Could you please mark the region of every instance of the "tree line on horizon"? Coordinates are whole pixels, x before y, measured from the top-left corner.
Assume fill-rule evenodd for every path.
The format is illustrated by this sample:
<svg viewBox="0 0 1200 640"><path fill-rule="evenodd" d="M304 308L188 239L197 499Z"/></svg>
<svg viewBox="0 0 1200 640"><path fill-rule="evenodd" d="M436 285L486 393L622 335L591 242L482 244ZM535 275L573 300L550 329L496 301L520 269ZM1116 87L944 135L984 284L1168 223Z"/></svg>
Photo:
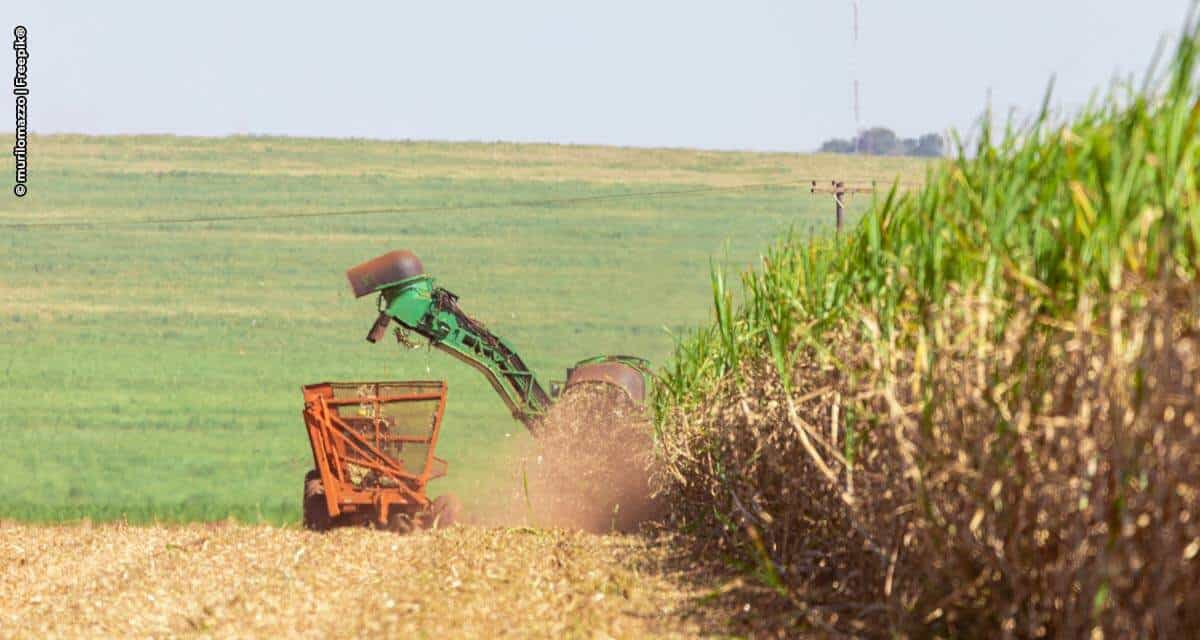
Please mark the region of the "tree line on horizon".
<svg viewBox="0 0 1200 640"><path fill-rule="evenodd" d="M872 127L861 132L851 139L833 138L822 143L819 151L825 153L858 154L892 156L940 157L944 155L945 143L942 136L937 133L928 133L915 138L900 138L891 129L884 127Z"/></svg>

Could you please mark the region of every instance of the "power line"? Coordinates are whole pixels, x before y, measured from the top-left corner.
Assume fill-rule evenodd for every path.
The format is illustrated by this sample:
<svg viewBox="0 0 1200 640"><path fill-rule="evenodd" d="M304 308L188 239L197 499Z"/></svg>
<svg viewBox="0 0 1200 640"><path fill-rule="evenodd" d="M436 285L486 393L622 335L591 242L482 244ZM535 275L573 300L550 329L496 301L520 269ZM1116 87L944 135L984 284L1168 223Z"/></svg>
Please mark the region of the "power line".
<svg viewBox="0 0 1200 640"><path fill-rule="evenodd" d="M26 230L112 227L149 225L234 222L258 220L290 219L390 214L429 213L522 207L568 206L581 203L627 199L676 197L712 193L777 187L784 188L794 188L813 183L814 179L796 179L784 181L745 184L722 187L705 187L690 189L650 191L536 200L518 200L421 207L393 207L347 210L331 210L307 212L284 212L257 214L242 214L104 221L96 220L78 220L39 222L12 222L0 223L0 229L22 229Z"/></svg>

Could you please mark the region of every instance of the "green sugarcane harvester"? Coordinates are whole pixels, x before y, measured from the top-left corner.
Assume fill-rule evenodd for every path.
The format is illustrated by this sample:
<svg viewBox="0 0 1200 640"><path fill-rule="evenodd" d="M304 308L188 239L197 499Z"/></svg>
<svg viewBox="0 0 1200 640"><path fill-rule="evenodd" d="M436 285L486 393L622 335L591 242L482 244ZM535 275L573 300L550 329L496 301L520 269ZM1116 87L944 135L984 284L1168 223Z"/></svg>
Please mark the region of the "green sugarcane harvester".
<svg viewBox="0 0 1200 640"><path fill-rule="evenodd" d="M542 419L556 398L584 385L603 384L619 388L634 404L645 405L651 379L648 362L642 358L620 355L597 356L580 361L567 370L565 382L560 389L556 386L548 391L512 346L460 309L457 296L446 289L436 286L434 278L425 274L420 260L412 252L402 250L390 252L348 270L347 275L356 298L378 292L379 316L366 338L373 343L385 336L390 321L396 321L403 329L397 331L398 340L405 341L405 331L410 331L427 339L430 345L472 366L485 376L516 419L525 425L534 436L538 435Z"/></svg>
<svg viewBox="0 0 1200 640"><path fill-rule="evenodd" d="M313 455L313 468L305 475L303 499L304 527L314 530L371 523L397 531L447 526L457 521L461 507L457 499L447 493L431 501L427 494L427 484L446 473L447 463L434 455L445 405L446 386L443 381L326 382L303 386L305 402L303 415ZM536 437L542 431L548 410L559 397L593 388L618 389L636 406L644 406L651 379L646 360L628 356L599 356L581 361L569 368L562 389L546 389L511 345L459 309L457 295L435 285L434 279L424 273L420 260L409 251L393 251L350 269L346 274L356 297L379 293L379 316L366 338L373 343L384 337L392 320L399 324L397 339L406 344L408 331L420 335L432 345L477 369L485 376L516 418Z"/></svg>

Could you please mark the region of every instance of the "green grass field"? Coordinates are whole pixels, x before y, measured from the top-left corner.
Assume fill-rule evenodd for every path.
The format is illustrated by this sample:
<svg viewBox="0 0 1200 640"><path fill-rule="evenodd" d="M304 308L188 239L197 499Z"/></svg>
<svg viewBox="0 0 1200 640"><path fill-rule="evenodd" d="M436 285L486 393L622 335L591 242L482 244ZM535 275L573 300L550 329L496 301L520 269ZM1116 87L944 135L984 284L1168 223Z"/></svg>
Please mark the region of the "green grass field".
<svg viewBox="0 0 1200 640"><path fill-rule="evenodd" d="M450 475L432 489L457 491L470 508L482 508L493 488L512 486L511 444L525 436L483 379L465 366L437 352L403 350L393 342L371 345L362 340L376 313L372 299L353 300L343 275L345 268L393 248L412 248L442 285L461 295L461 306L511 341L544 379L560 377L562 368L585 355L628 352L660 361L672 351L672 332L707 322L711 306L709 260L727 260L733 269L754 263L758 251L790 228L801 234L828 232L832 224L832 202L800 188L775 187L549 206L515 206L382 215L54 229L0 227L0 436L7 457L0 469L0 518L46 521L70 519L192 520L225 518L293 522L298 519L301 478L311 461L300 417L300 385L323 380L446 378L451 388L440 453L451 462ZM922 178L924 165L913 160L537 145L416 143L246 137L222 138L42 136L31 139L29 196L0 198L0 223L76 220L115 222L152 218L261 214L387 207L442 207L815 179ZM850 204L852 215L870 202L861 196Z"/></svg>

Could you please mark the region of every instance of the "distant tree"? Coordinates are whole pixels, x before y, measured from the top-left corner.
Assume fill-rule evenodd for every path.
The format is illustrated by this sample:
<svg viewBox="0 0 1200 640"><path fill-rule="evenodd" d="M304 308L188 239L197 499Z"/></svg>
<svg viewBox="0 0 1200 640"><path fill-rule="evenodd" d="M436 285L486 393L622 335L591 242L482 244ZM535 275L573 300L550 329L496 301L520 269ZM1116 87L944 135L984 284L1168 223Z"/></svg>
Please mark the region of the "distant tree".
<svg viewBox="0 0 1200 640"><path fill-rule="evenodd" d="M819 151L825 153L837 153L847 154L855 152L855 141L837 138L825 141L821 146Z"/></svg>
<svg viewBox="0 0 1200 640"><path fill-rule="evenodd" d="M911 155L930 157L941 157L944 153L944 142L942 136L935 133L929 133L921 136L916 142L916 146Z"/></svg>
<svg viewBox="0 0 1200 640"><path fill-rule="evenodd" d="M899 145L896 134L890 129L883 127L873 127L861 133L858 137L857 152L872 155L891 155L895 154Z"/></svg>

